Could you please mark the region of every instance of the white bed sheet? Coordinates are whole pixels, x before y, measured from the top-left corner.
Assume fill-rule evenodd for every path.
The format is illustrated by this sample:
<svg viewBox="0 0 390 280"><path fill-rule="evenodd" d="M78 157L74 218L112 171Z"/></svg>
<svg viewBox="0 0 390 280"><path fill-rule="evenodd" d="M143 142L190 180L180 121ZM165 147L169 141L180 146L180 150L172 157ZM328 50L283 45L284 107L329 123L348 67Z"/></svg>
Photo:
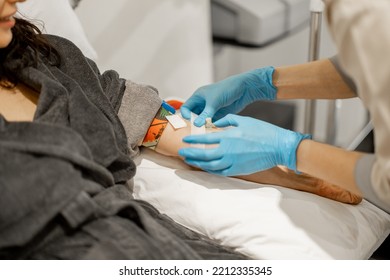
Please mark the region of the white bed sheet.
<svg viewBox="0 0 390 280"><path fill-rule="evenodd" d="M390 215L366 201L356 206L340 203L318 196L277 186L263 185L232 178L226 178L191 169L179 159L163 156L145 148L137 159L138 168L134 181L134 198L146 200L163 213L169 216L179 223L195 231L203 234L255 259L368 259L390 233Z"/></svg>

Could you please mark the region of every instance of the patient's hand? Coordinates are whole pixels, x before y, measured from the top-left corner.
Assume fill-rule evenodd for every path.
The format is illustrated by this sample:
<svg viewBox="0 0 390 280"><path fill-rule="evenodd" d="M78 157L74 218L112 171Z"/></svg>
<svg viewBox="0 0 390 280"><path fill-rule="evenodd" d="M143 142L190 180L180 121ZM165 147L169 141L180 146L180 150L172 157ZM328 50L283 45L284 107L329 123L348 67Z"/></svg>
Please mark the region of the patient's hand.
<svg viewBox="0 0 390 280"><path fill-rule="evenodd" d="M362 201L362 197L352 193L342 188L319 179L305 174L298 175L293 171L281 166L280 166L264 171L255 173L250 175L241 176L237 177L245 180L259 183L277 185L289 188L308 192L341 202L351 204L358 204Z"/></svg>

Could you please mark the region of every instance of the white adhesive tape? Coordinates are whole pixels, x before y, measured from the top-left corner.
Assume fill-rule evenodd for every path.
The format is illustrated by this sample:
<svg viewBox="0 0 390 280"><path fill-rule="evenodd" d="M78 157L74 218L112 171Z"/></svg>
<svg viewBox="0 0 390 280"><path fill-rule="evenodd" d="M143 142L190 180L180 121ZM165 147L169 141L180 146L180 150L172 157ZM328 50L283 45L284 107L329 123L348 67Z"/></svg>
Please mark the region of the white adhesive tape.
<svg viewBox="0 0 390 280"><path fill-rule="evenodd" d="M182 119L182 117L176 114L172 115L167 115L166 117L169 122L173 127L175 130L183 128L187 126L186 122Z"/></svg>

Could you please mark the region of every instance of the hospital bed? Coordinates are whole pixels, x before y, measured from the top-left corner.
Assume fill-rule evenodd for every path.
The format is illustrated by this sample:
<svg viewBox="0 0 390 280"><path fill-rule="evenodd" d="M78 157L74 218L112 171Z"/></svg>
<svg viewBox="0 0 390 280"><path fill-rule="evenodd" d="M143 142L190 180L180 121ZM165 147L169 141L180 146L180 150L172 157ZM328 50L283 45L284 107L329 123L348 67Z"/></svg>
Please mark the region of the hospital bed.
<svg viewBox="0 0 390 280"><path fill-rule="evenodd" d="M177 158L163 156L144 148L136 160L137 166L133 192L135 198L148 201L160 211L185 226L249 256L256 259L369 259L390 233L390 215L365 200L357 206L341 203L308 193L271 185L263 185L232 178L221 177L192 169ZM283 1L288 4L295 1ZM265 43L260 40L254 43ZM79 33L82 38L85 34Z"/></svg>
<svg viewBox="0 0 390 280"><path fill-rule="evenodd" d="M270 185L263 185L232 178L222 177L191 169L179 159L163 156L149 150L143 150L137 161L137 172L135 178L133 191L135 198L148 201L160 211L169 216L177 222L255 259L369 259L390 233L390 215L364 200L358 205L349 205L308 193Z"/></svg>

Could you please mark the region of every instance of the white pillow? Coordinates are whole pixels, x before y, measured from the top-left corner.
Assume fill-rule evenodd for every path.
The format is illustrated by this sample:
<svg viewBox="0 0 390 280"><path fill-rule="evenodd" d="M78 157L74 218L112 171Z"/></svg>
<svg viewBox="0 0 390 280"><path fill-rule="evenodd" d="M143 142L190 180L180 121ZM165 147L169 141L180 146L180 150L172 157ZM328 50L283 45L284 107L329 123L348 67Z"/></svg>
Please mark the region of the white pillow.
<svg viewBox="0 0 390 280"><path fill-rule="evenodd" d="M138 168L135 178L134 193L135 198L146 200L162 212L168 215L177 222L193 230L234 248L238 251L256 259L368 259L390 233L390 215L366 201L356 206L341 203L307 193L276 186L262 185L231 178L220 177L200 171L192 170L179 159L163 156L151 151L144 149L137 160Z"/></svg>
<svg viewBox="0 0 390 280"><path fill-rule="evenodd" d="M30 0L22 3L18 3L18 10L21 17L30 20L38 26L43 33L51 34L63 37L73 42L77 46L79 47L85 56L93 60L97 60L97 53L90 43L85 34L82 26L77 16L68 0L57 0L53 1L43 0ZM37 23L36 20L41 21Z"/></svg>

